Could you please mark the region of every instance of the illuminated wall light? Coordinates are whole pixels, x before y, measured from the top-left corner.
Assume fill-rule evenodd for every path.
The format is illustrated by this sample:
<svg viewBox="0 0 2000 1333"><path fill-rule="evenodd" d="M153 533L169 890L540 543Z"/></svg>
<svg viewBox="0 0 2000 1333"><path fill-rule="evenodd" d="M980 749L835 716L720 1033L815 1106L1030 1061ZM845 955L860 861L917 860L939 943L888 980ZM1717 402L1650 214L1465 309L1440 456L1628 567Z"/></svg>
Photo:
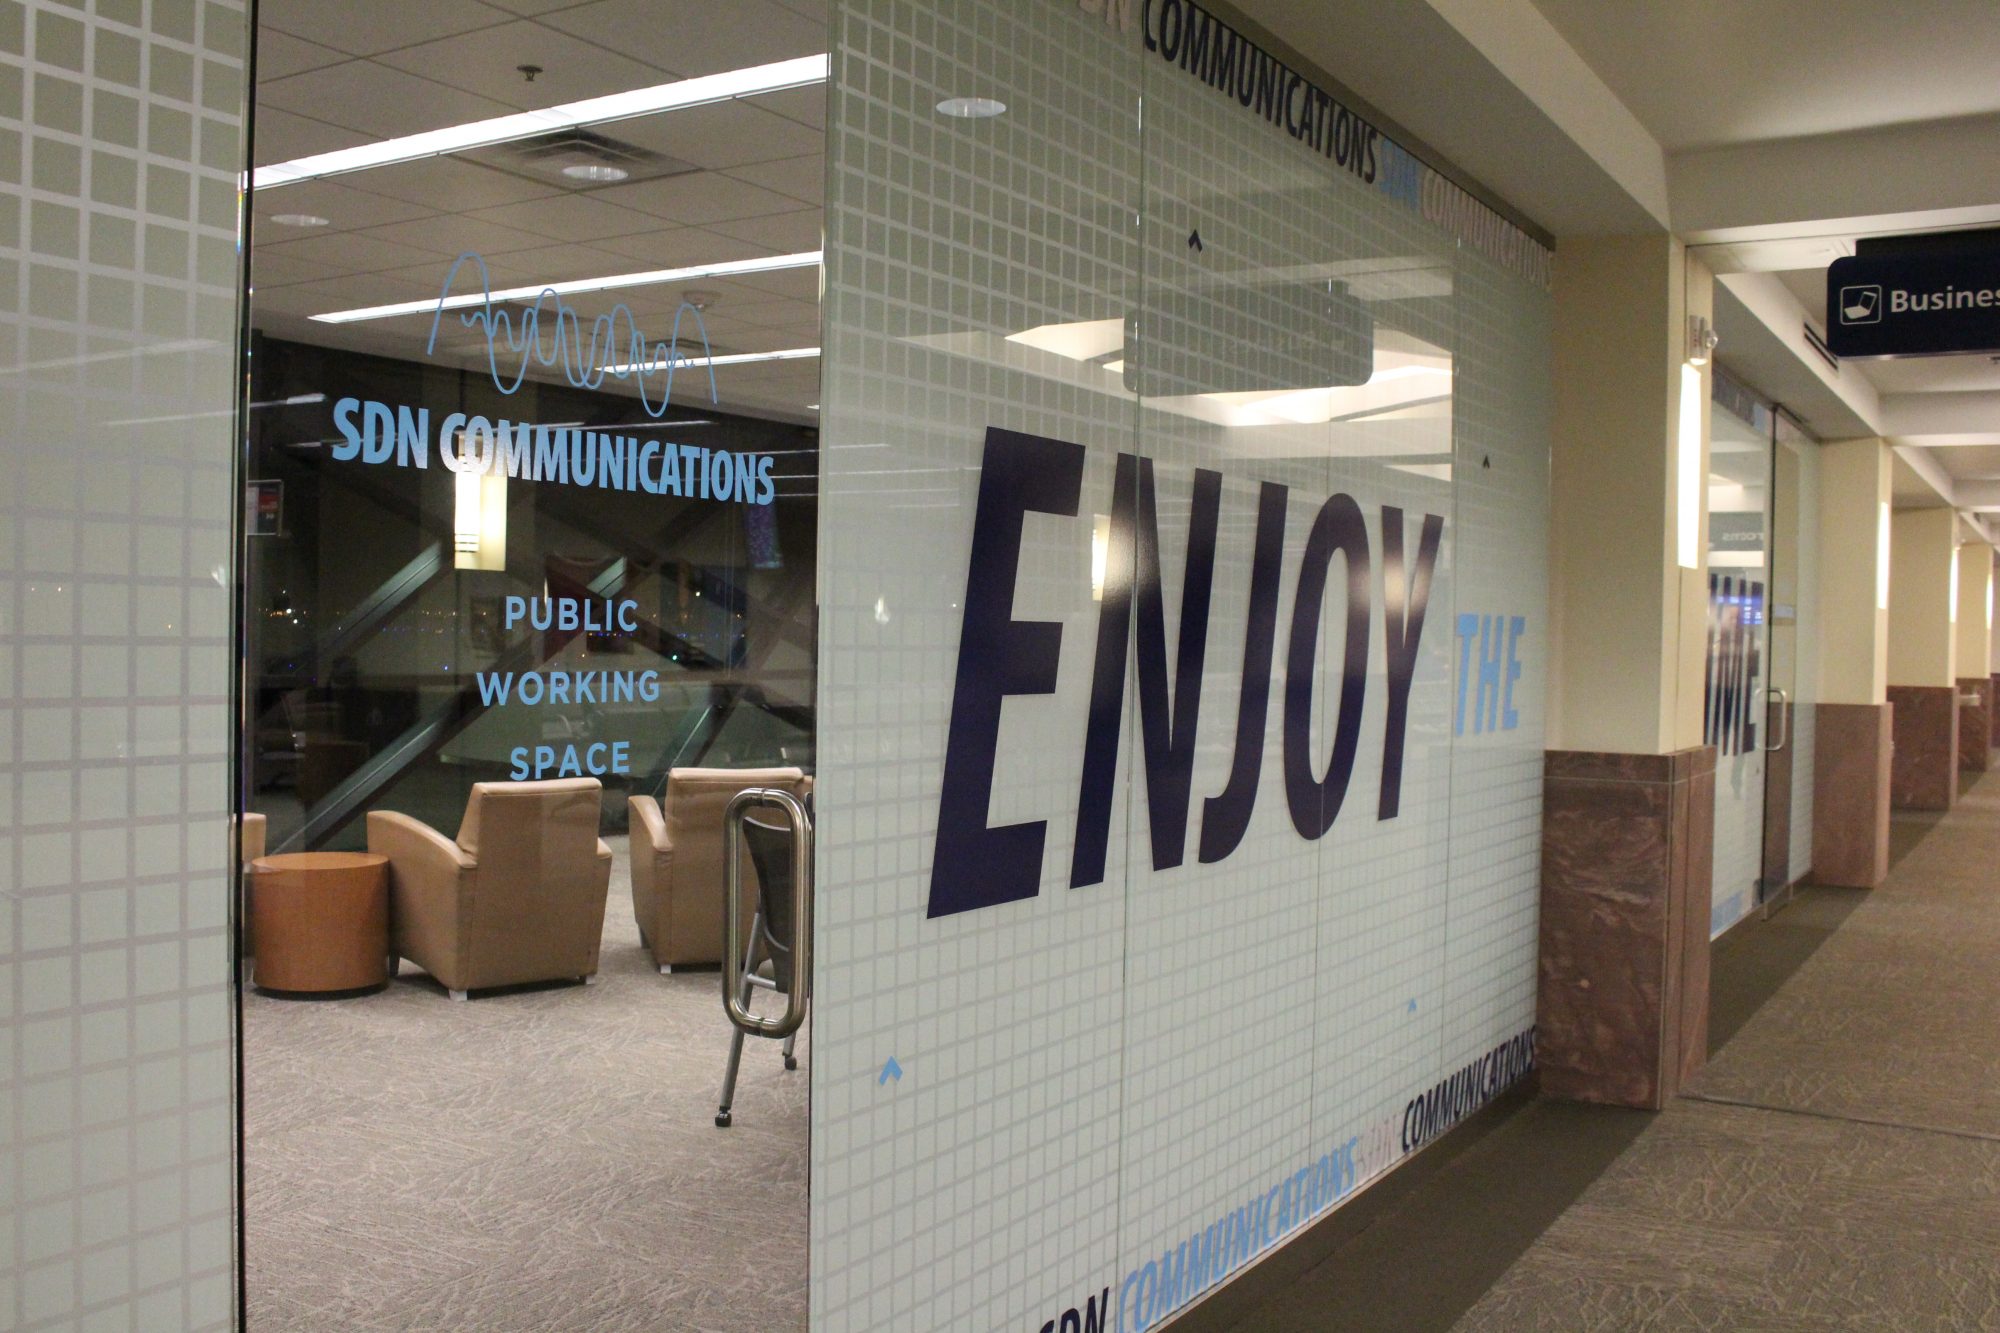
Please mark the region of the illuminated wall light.
<svg viewBox="0 0 2000 1333"><path fill-rule="evenodd" d="M1093 600L1101 602L1107 577L1110 536L1110 515L1099 514L1094 516L1091 553L1091 576Z"/></svg>
<svg viewBox="0 0 2000 1333"><path fill-rule="evenodd" d="M454 568L459 570L500 571L506 568L506 538L507 520L506 477L504 473L460 472L455 476Z"/></svg>
<svg viewBox="0 0 2000 1333"><path fill-rule="evenodd" d="M1703 495L1702 428L1703 391L1701 371L1692 364L1681 366L1681 385L1677 461L1678 498L1677 560L1680 567L1692 570L1700 567L1700 520Z"/></svg>
<svg viewBox="0 0 2000 1333"><path fill-rule="evenodd" d="M1878 503L1878 528L1876 602L1878 611L1886 612L1889 608L1890 596L1891 526L1891 514L1889 502L1885 500Z"/></svg>
<svg viewBox="0 0 2000 1333"><path fill-rule="evenodd" d="M828 56L821 54L693 78L434 130L255 168L250 177L253 188L260 190L542 135L554 131L609 122L822 83L827 79Z"/></svg>
<svg viewBox="0 0 2000 1333"><path fill-rule="evenodd" d="M1954 546L1950 563L1948 605L1948 623L1955 625L1959 622L1958 607L1961 587L1960 562L1960 547Z"/></svg>

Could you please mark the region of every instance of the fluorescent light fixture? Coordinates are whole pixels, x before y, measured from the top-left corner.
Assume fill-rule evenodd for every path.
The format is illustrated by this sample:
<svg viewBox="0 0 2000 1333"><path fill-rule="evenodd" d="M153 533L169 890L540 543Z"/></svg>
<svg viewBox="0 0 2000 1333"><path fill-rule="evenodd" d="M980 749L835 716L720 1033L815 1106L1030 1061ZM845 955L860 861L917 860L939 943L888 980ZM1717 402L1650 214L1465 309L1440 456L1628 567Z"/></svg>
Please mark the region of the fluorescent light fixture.
<svg viewBox="0 0 2000 1333"><path fill-rule="evenodd" d="M814 358L821 356L821 349L816 347L777 350L768 352L728 354L694 359L692 364L700 364L705 360L707 364L715 366L773 361L781 361Z"/></svg>
<svg viewBox="0 0 2000 1333"><path fill-rule="evenodd" d="M256 168L250 173L252 187L259 190L466 150L563 130L801 87L826 81L829 61L825 53L668 83L457 125Z"/></svg>
<svg viewBox="0 0 2000 1333"><path fill-rule="evenodd" d="M330 225L330 219L320 215L288 212L269 215L269 221L280 225L299 228L318 228Z"/></svg>
<svg viewBox="0 0 2000 1333"><path fill-rule="evenodd" d="M189 414L181 414L109 421L102 424L108 427L137 427L198 420L231 418L236 415L236 408L224 408ZM248 404L249 410L318 404L325 400L325 393L307 393L276 400L258 401Z"/></svg>
<svg viewBox="0 0 2000 1333"><path fill-rule="evenodd" d="M818 266L821 261L820 250L672 269L656 270L523 286L491 292L470 293L311 315L313 321L339 324L464 308L490 302L533 300L545 294L566 295L663 284L702 278L735 276Z"/></svg>
<svg viewBox="0 0 2000 1333"><path fill-rule="evenodd" d="M671 364L681 367L718 366L803 359L817 357L822 353L819 347L777 350L764 352L725 354L710 357L686 356L675 359ZM626 363L607 367L605 373L615 375L637 370L643 367ZM665 369L669 363L664 360L650 369ZM653 424L657 428L680 424L663 422Z"/></svg>
<svg viewBox="0 0 2000 1333"><path fill-rule="evenodd" d="M1693 365L1683 364L1681 368L1680 407L1677 449L1677 563L1681 568L1693 570L1700 567L1700 533L1701 507L1704 496L1703 438L1702 427L1703 387L1701 371Z"/></svg>
<svg viewBox="0 0 2000 1333"><path fill-rule="evenodd" d="M1890 599L1891 549L1891 513L1889 501L1878 502L1878 539L1876 581L1876 603L1878 611L1886 612L1889 608Z"/></svg>

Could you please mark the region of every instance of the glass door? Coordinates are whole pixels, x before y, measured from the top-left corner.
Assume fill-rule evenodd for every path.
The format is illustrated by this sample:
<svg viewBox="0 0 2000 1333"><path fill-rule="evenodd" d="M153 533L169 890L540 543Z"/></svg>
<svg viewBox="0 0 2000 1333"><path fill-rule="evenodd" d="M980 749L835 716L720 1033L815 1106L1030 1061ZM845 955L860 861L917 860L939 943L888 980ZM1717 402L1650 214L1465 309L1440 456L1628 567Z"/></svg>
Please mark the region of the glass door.
<svg viewBox="0 0 2000 1333"><path fill-rule="evenodd" d="M1761 901L1765 872L1767 748L1773 743L1764 706L1771 685L1768 678L1772 476L1772 411L1719 373L1715 378L1710 470L1709 585L1704 741L1716 749L1716 769L1711 934L1727 929Z"/></svg>
<svg viewBox="0 0 2000 1333"><path fill-rule="evenodd" d="M1773 413L1769 562L1769 679L1766 690L1764 851L1759 900L1768 911L1790 900L1792 885L1809 867L1812 801L1813 711L1817 672L1813 651L1816 611L1816 544L1811 524L1803 519L1817 505L1815 445L1802 429L1780 410Z"/></svg>

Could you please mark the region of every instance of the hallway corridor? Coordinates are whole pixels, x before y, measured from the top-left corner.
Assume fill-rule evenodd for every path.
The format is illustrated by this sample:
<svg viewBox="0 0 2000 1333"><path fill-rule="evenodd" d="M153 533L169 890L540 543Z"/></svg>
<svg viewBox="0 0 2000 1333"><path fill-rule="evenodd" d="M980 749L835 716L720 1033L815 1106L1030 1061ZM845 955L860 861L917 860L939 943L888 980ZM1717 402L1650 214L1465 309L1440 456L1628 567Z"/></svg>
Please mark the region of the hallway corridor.
<svg viewBox="0 0 2000 1333"><path fill-rule="evenodd" d="M1987 775L1906 853L1882 888L1866 895L1823 944L1714 1056L1709 1067L1526 1252L1458 1325L1459 1329L1839 1329L1989 1328L2000 1326L2000 887L2000 775ZM1826 911L1821 894L1808 893L1792 913Z"/></svg>
<svg viewBox="0 0 2000 1333"><path fill-rule="evenodd" d="M2000 772L1974 783L1950 815L1896 817L1900 860L1878 891L1809 889L1769 922L1747 925L1716 950L1712 1062L1686 1093L1658 1115L1544 1101L1516 1103L1399 1198L1380 1202L1343 1243L1304 1271L1219 1300L1188 1322L1201 1330L1631 1330L1887 1330L2000 1328Z"/></svg>

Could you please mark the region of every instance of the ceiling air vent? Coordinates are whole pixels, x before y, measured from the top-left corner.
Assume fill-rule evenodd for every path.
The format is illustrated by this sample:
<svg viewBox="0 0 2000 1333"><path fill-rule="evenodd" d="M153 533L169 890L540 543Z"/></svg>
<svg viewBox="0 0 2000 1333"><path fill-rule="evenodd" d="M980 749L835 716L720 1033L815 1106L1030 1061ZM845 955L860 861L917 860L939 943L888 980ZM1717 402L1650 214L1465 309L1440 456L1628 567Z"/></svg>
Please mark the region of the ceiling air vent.
<svg viewBox="0 0 2000 1333"><path fill-rule="evenodd" d="M1840 367L1840 359L1829 350L1825 335L1808 319L1803 326L1804 337L1808 344L1828 366L1831 370L1838 374Z"/></svg>
<svg viewBox="0 0 2000 1333"><path fill-rule="evenodd" d="M464 150L452 156L546 184L581 191L681 175L700 170L695 164L580 128L569 128L542 135Z"/></svg>

